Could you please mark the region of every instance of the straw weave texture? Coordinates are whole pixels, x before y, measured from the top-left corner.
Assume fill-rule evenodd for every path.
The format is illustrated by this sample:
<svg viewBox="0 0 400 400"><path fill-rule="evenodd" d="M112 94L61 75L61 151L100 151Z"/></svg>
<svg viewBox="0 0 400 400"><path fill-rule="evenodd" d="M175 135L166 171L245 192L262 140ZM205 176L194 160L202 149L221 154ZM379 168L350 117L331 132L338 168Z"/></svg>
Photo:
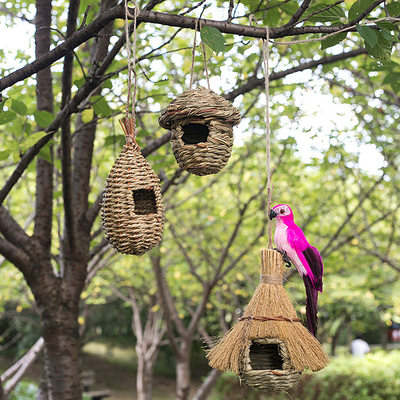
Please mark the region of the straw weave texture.
<svg viewBox="0 0 400 400"><path fill-rule="evenodd" d="M233 143L233 127L239 123L241 118L239 111L227 100L208 89L199 87L185 92L170 103L162 113L159 119L159 125L172 131L171 141L174 155L179 165L183 169L200 176L217 173L227 164L231 154ZM190 123L206 125L209 131L207 141L195 144L186 144L182 139L184 132L182 127Z"/></svg>
<svg viewBox="0 0 400 400"><path fill-rule="evenodd" d="M110 243L115 249L124 254L141 255L158 244L162 236L164 219L162 198L159 179L147 161L142 155L139 148L136 144L126 144L113 166L107 179L105 193L104 191L101 213L102 223L106 236Z"/></svg>
<svg viewBox="0 0 400 400"><path fill-rule="evenodd" d="M207 356L210 366L222 371L230 370L241 376L246 383L253 386L267 388L273 390L285 390L294 384L300 377L301 370L309 369L315 372L325 367L329 361L328 356L318 341L300 322L296 321L297 315L282 285L261 282L255 292L244 313L244 317L271 316L271 317L280 316L294 320L271 320L263 321L248 319L240 321L218 342L216 346L208 351ZM279 352L283 360L282 369L272 371L268 370L252 370L250 363L250 347L252 342L263 343L279 343ZM275 276L282 278L284 270L284 265L281 254L273 250L262 250L261 274Z"/></svg>

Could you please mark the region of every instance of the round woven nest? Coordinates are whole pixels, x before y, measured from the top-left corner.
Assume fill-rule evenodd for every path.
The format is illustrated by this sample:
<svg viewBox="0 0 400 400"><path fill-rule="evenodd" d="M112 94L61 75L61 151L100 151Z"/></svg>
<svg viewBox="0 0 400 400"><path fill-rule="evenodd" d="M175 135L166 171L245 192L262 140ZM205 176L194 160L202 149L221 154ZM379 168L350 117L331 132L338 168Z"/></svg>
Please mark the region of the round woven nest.
<svg viewBox="0 0 400 400"><path fill-rule="evenodd" d="M183 169L200 176L217 173L227 164L231 154L233 143L233 126L239 124L241 117L239 111L228 101L211 90L199 87L185 92L170 103L162 113L159 119L159 125L172 131L171 141L174 155L179 165Z"/></svg>
<svg viewBox="0 0 400 400"><path fill-rule="evenodd" d="M289 353L285 344L283 341L273 338L259 338L252 341L249 341L242 361L240 377L247 385L266 390L275 391L287 390L297 384L301 377L302 372L294 369L289 357ZM282 369L258 369L253 365L250 355L250 347L252 343L263 344L278 345L279 355L282 360ZM272 356L266 355L261 355L261 358L267 358Z"/></svg>
<svg viewBox="0 0 400 400"><path fill-rule="evenodd" d="M101 212L102 225L106 236L110 243L115 249L124 254L141 255L148 251L159 243L162 238L164 217L163 204L159 179L147 161L143 156L138 145L128 141L116 160L108 176L103 197Z"/></svg>

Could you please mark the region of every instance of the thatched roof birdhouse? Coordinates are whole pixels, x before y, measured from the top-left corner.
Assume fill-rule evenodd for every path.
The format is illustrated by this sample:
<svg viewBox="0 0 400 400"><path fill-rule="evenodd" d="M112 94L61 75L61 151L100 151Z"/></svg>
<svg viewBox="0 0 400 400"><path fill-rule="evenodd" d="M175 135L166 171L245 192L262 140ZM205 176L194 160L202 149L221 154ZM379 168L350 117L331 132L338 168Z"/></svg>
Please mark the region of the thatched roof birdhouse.
<svg viewBox="0 0 400 400"><path fill-rule="evenodd" d="M325 367L329 361L327 354L314 336L303 326L294 309L282 285L284 266L281 253L273 250L262 250L261 257L261 281L238 323L208 352L207 356L210 366L222 371L230 370L238 374L245 383L251 386L272 390L286 390L293 386L300 378L302 371L306 369L317 371Z"/></svg>
<svg viewBox="0 0 400 400"><path fill-rule="evenodd" d="M157 245L161 239L163 230L164 213L159 179L147 161L143 156L136 142L132 119L124 118L120 122L126 136L126 144L113 166L108 176L102 202L101 216L103 228L106 236L110 243L115 249L124 254L141 255Z"/></svg>
<svg viewBox="0 0 400 400"><path fill-rule="evenodd" d="M159 123L163 128L171 130L172 134L171 141L174 155L179 165L183 169L200 176L218 173L227 163L231 154L233 143L233 126L239 124L241 117L239 111L227 100L208 89L199 87L185 92L170 103L162 113L159 119Z"/></svg>

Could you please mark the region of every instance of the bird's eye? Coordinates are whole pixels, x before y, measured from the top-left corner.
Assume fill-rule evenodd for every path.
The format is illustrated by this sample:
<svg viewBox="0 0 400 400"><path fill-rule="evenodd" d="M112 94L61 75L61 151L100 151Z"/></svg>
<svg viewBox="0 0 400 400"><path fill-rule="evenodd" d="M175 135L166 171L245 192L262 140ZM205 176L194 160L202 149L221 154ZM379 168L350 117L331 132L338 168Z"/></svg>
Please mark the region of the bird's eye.
<svg viewBox="0 0 400 400"><path fill-rule="evenodd" d="M280 212L281 214L285 214L285 210L283 209L281 209Z"/></svg>

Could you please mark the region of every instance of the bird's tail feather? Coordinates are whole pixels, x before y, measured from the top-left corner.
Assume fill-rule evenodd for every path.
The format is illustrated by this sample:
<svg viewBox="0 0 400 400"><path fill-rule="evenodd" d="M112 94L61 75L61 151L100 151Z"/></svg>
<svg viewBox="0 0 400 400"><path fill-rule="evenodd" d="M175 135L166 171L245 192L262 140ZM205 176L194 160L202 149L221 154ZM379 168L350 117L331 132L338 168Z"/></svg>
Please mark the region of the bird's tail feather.
<svg viewBox="0 0 400 400"><path fill-rule="evenodd" d="M318 324L317 311L318 291L314 288L312 283L310 279L307 275L303 275L303 280L305 285L306 293L306 310L307 328L315 337L317 333L317 322Z"/></svg>

